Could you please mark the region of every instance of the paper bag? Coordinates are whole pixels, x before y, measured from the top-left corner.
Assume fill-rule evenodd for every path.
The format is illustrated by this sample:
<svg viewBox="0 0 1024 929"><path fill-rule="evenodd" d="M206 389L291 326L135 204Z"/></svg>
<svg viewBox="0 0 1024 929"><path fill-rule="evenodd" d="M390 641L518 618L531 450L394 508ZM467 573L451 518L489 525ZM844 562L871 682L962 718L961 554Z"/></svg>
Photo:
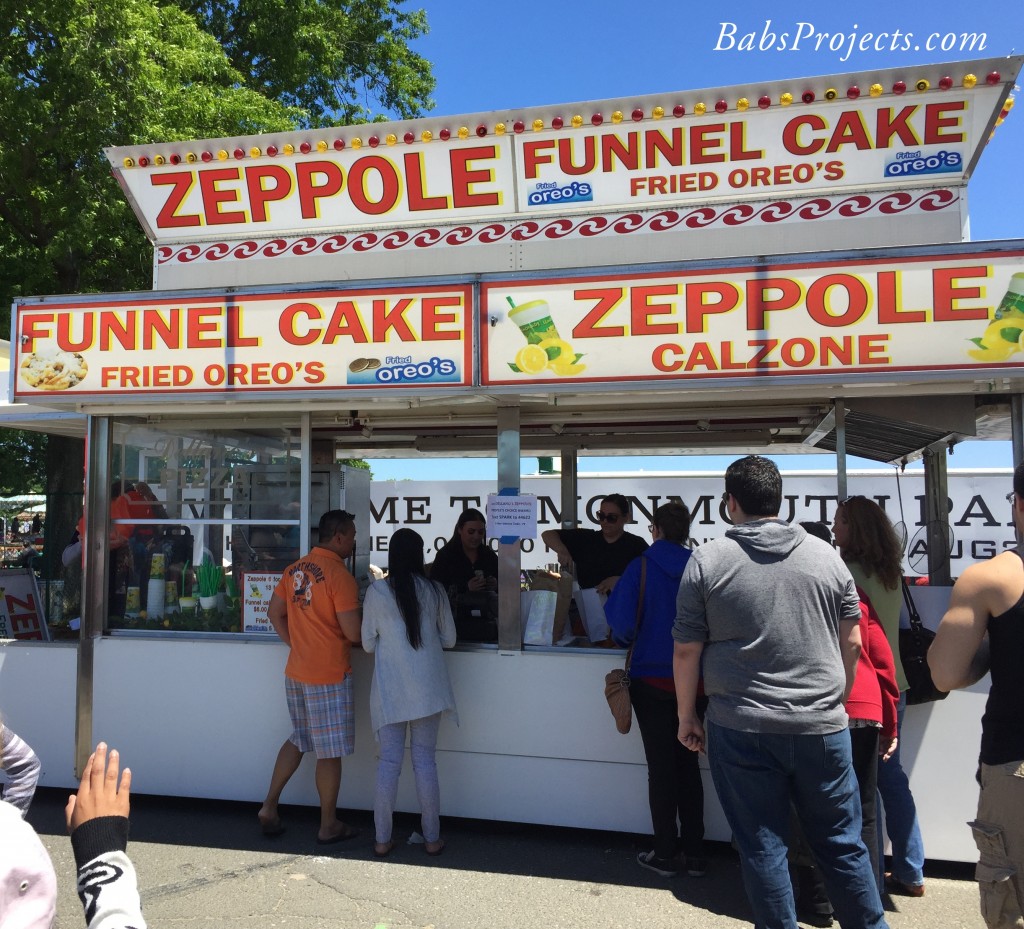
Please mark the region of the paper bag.
<svg viewBox="0 0 1024 929"><path fill-rule="evenodd" d="M564 636L572 593L572 576L566 572L559 575L543 572L537 572L531 585L533 596L524 636L524 644L535 645L551 645L559 643Z"/></svg>

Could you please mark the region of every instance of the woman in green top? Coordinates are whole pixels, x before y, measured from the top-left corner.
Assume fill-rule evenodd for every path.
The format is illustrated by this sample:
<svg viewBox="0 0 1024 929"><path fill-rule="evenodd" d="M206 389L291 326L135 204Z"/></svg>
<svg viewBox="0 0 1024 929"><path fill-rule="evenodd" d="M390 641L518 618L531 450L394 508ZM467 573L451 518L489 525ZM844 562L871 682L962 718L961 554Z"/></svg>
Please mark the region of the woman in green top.
<svg viewBox="0 0 1024 929"><path fill-rule="evenodd" d="M856 583L879 617L893 652L897 682L901 693L898 709L897 735L899 739L906 702L907 681L899 657L899 620L902 603L902 547L890 520L878 504L863 496L854 496L839 504L833 528L836 544ZM907 776L901 767L899 742L896 750L887 762L879 761L878 788L885 815L885 824L892 846L892 870L883 876L888 892L920 897L924 892L924 849L914 801ZM883 831L878 829L880 846L884 843ZM884 861L880 847L879 861Z"/></svg>

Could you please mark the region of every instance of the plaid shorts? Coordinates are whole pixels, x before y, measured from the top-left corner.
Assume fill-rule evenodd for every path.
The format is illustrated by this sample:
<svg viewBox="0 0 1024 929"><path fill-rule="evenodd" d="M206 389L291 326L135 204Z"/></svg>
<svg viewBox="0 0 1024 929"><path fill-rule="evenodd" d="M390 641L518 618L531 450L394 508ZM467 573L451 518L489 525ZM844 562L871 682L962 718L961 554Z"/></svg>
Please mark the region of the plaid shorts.
<svg viewBox="0 0 1024 929"><path fill-rule="evenodd" d="M315 752L317 759L337 758L354 753L354 708L352 678L350 673L342 682L327 684L305 684L286 677L286 693L289 713L294 729L289 739L302 752Z"/></svg>

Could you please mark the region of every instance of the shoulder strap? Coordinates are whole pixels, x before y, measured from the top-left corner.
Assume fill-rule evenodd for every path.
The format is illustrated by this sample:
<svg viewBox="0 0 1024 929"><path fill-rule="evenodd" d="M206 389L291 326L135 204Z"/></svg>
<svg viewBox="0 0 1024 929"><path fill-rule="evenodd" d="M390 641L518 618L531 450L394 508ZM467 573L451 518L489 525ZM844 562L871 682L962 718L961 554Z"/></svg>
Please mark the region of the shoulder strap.
<svg viewBox="0 0 1024 929"><path fill-rule="evenodd" d="M911 629L915 632L920 632L923 627L923 623L917 610L916 606L910 593L910 589L905 577L901 577L901 585L904 601L907 609Z"/></svg>

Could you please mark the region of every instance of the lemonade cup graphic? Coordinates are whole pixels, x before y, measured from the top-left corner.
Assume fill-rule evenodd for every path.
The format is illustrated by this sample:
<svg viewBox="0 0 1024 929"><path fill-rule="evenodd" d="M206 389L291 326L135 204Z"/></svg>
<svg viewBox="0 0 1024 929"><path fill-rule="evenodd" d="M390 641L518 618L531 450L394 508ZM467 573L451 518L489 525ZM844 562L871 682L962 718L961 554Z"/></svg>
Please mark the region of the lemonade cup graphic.
<svg viewBox="0 0 1024 929"><path fill-rule="evenodd" d="M528 343L516 353L514 364L510 363L511 369L519 373L536 374L549 370L561 377L577 375L585 371L585 365L578 364L580 356L575 353L570 344L560 337L552 317L550 308L546 300L533 300L517 306L509 295L506 299L511 309L508 316L517 326Z"/></svg>
<svg viewBox="0 0 1024 929"><path fill-rule="evenodd" d="M509 313L509 317L518 327L529 344L539 345L542 341L561 338L553 321L548 303L544 300L534 300L514 307Z"/></svg>

